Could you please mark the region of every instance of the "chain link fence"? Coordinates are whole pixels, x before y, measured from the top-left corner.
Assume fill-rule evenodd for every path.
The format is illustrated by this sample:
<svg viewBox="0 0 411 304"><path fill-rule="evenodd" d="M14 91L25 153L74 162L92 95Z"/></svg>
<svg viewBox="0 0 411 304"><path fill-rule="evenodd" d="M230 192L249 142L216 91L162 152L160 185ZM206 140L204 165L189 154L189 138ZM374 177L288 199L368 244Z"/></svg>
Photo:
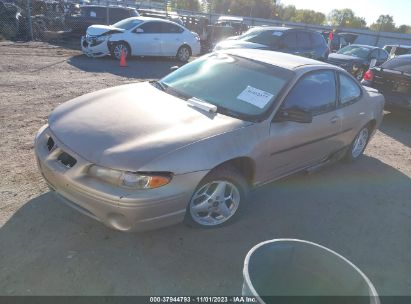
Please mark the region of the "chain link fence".
<svg viewBox="0 0 411 304"><path fill-rule="evenodd" d="M204 50L209 50L215 41L230 36L237 35L247 29L242 27L241 22L233 26L229 24L216 24L215 16L203 12L181 11L177 13L174 8L170 7L169 1L159 2L143 1L137 2L130 0L61 0L57 1L35 0L0 0L0 38L9 40L28 41L32 40L54 42L58 40L71 41L79 47L79 37L84 35L88 27L95 24L110 25L127 18L139 15L167 19L183 25L200 36Z"/></svg>

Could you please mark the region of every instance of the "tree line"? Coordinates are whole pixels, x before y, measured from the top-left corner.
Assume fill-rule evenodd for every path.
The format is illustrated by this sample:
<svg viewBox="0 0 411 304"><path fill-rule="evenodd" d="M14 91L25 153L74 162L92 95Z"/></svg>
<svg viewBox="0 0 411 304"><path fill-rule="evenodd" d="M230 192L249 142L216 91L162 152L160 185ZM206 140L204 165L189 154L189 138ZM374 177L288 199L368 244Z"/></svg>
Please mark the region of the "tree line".
<svg viewBox="0 0 411 304"><path fill-rule="evenodd" d="M350 8L332 10L327 16L323 13L308 9L298 9L293 5L285 5L276 0L172 0L167 2L171 7L179 9L184 9L209 13L214 13L236 15L257 18L273 19L277 20L303 23L317 25L329 25L337 28L342 27L350 28L369 29L376 31L394 32L411 34L411 26L403 24L397 27L392 15L380 15L378 19L370 25L367 25L365 19L356 15Z"/></svg>

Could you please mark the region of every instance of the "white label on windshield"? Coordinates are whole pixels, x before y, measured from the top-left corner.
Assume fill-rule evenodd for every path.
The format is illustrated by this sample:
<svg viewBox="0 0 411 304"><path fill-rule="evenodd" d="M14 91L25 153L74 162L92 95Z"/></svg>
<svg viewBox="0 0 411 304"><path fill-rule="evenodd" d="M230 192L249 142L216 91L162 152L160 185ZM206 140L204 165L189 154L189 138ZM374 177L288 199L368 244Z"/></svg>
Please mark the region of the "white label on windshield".
<svg viewBox="0 0 411 304"><path fill-rule="evenodd" d="M283 34L283 32L274 32L276 31L272 32L272 35L275 36L282 36Z"/></svg>
<svg viewBox="0 0 411 304"><path fill-rule="evenodd" d="M269 101L273 98L274 95L265 91L255 88L251 86L247 86L247 88L238 95L236 98L251 104L261 109L265 107Z"/></svg>

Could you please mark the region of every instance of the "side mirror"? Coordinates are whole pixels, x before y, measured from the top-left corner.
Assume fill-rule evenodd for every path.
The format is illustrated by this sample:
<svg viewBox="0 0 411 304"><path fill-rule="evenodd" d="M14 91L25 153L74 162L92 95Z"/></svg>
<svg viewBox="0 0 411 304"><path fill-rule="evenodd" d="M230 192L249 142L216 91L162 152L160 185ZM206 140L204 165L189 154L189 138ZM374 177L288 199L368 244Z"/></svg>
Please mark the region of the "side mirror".
<svg viewBox="0 0 411 304"><path fill-rule="evenodd" d="M291 121L301 123L311 123L313 118L311 113L307 111L297 108L292 108L290 109L280 109L278 113L276 115L274 121L275 122Z"/></svg>
<svg viewBox="0 0 411 304"><path fill-rule="evenodd" d="M140 28L137 28L135 31L135 33L144 33L144 30Z"/></svg>

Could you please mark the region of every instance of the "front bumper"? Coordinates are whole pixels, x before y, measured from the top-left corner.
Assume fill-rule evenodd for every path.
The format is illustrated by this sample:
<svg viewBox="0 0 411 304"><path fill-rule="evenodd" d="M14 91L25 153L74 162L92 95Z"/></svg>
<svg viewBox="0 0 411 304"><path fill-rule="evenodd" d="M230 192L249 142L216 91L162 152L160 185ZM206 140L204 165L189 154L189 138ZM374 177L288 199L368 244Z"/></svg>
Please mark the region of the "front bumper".
<svg viewBox="0 0 411 304"><path fill-rule="evenodd" d="M195 188L207 172L203 171L184 174L174 176L171 182L167 185L156 189L144 190L131 190L112 185L94 178L87 175L88 169L92 163L84 159L59 141L46 124L37 134L35 142L35 152L39 168L45 180L56 193L56 197L82 213L103 223L107 226L122 231L140 231L156 229L178 223L183 220L187 205ZM68 154L77 161L70 167L58 158L63 153ZM53 140L55 145L50 150L47 144L50 136Z"/></svg>
<svg viewBox="0 0 411 304"><path fill-rule="evenodd" d="M89 38L88 40L85 36L81 36L81 44L82 52L89 57L102 57L106 56L110 54L110 51L108 45L108 37L107 40L97 45L93 45Z"/></svg>

